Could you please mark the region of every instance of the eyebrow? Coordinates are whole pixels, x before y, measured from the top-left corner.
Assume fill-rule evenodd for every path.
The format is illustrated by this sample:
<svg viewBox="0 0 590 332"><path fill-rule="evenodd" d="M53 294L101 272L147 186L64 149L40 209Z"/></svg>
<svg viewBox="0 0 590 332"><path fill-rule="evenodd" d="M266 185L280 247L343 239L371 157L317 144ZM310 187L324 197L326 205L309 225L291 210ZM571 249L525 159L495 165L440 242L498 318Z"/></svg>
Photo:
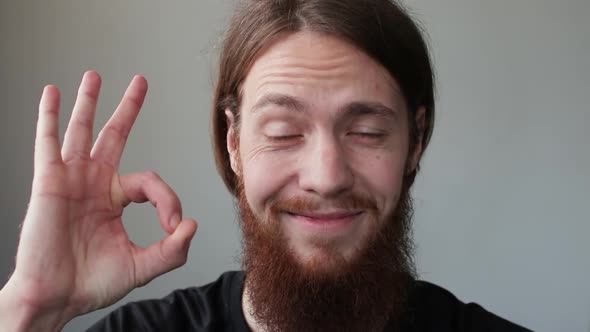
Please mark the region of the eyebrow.
<svg viewBox="0 0 590 332"><path fill-rule="evenodd" d="M355 117L367 115L374 115L391 118L395 118L399 117L399 112L379 102L361 101L357 101L345 105L337 112L346 117ZM305 113L307 112L307 106L303 101L295 97L284 94L276 93L272 93L262 96L252 108L252 113L255 113L266 107L273 105L281 107L298 112Z"/></svg>
<svg viewBox="0 0 590 332"><path fill-rule="evenodd" d="M252 114L262 109L271 105L278 106L291 110L299 112L306 112L306 107L303 101L291 96L283 94L276 93L272 93L263 96L252 108Z"/></svg>
<svg viewBox="0 0 590 332"><path fill-rule="evenodd" d="M392 118L396 118L400 116L399 112L381 103L377 102L352 102L344 107L343 112L344 117L356 117L366 115L375 115L383 117Z"/></svg>

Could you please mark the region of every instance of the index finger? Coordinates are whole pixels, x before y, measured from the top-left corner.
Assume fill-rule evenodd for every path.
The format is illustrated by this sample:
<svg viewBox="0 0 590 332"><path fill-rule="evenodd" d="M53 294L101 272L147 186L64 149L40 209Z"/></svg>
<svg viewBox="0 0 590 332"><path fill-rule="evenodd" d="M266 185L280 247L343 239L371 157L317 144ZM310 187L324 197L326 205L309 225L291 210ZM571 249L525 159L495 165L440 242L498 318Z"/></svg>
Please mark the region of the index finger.
<svg viewBox="0 0 590 332"><path fill-rule="evenodd" d="M115 166L113 167L118 167L125 145L131 129L143 104L147 90L147 82L143 76L136 75L131 82L126 91L120 103L114 113L101 131L91 152L91 159L100 160Z"/></svg>

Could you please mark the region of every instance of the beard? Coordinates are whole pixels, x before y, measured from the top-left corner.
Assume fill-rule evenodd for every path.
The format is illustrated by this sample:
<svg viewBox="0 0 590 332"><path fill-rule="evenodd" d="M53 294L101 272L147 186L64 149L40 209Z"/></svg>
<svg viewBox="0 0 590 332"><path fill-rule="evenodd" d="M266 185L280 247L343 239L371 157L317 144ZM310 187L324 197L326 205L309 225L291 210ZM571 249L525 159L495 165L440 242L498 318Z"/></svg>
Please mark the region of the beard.
<svg viewBox="0 0 590 332"><path fill-rule="evenodd" d="M238 205L243 236L243 268L246 272L245 287L253 318L268 331L278 332L325 331L382 331L386 328L396 330L407 303L409 293L416 275L413 257L413 242L411 236L412 202L408 189L404 186L395 209L385 220L378 220L375 204L368 198L353 194L335 199L331 206L343 208L356 208L369 211L368 218L362 221L370 223L370 230L352 255L344 257L328 239L318 239L312 242L322 255L311 256L305 263L298 257L281 230L279 211L313 211L319 202L300 197L268 202L269 207L264 216L256 216L248 204L242 182L238 182Z"/></svg>

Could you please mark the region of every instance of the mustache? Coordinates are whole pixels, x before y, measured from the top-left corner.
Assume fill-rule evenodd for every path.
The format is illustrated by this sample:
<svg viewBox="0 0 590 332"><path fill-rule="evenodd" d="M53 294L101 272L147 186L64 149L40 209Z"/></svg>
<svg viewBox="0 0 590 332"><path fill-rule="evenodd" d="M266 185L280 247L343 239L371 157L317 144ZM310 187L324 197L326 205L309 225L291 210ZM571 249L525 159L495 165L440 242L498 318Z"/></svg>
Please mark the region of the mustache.
<svg viewBox="0 0 590 332"><path fill-rule="evenodd" d="M321 210L363 210L372 212L377 210L377 206L374 200L364 195L354 193L350 193L336 198L326 199L308 196L294 196L282 199L276 199L270 202L269 203L270 213L275 214L282 212L299 213L318 211Z"/></svg>

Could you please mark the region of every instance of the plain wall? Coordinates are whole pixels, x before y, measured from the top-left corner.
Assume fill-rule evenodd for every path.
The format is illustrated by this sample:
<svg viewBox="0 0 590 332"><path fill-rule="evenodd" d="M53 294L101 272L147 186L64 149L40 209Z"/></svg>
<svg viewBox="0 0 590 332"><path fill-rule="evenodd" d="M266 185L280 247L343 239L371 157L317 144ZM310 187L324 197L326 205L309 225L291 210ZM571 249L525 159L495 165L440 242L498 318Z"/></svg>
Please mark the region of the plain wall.
<svg viewBox="0 0 590 332"><path fill-rule="evenodd" d="M590 201L590 113L587 98L590 93L590 0L487 0L407 0L408 5L427 30L438 77L437 116L433 141L427 152L414 190L417 261L422 278L444 286L464 301L475 301L497 314L538 331L590 331L590 226L588 212ZM39 1L23 0L0 2L0 199L0 279L4 284L13 268L20 223L24 216L30 192L34 135L38 99L44 84L56 84L62 91L62 134L68 120L82 73L87 69L99 70L104 80L95 130L104 125L134 73L145 74L150 84L147 100L128 142L121 168L122 173L155 170L175 189L183 203L185 214L201 221L187 265L136 290L115 306L73 320L64 331L80 331L120 304L132 300L163 297L174 289L208 283L228 269L239 269L240 239L232 201L215 170L211 149L209 120L218 43L234 1L205 0L185 1L79 1L69 0ZM132 239L144 246L163 237L154 209L148 205L133 205L125 211L124 220Z"/></svg>

